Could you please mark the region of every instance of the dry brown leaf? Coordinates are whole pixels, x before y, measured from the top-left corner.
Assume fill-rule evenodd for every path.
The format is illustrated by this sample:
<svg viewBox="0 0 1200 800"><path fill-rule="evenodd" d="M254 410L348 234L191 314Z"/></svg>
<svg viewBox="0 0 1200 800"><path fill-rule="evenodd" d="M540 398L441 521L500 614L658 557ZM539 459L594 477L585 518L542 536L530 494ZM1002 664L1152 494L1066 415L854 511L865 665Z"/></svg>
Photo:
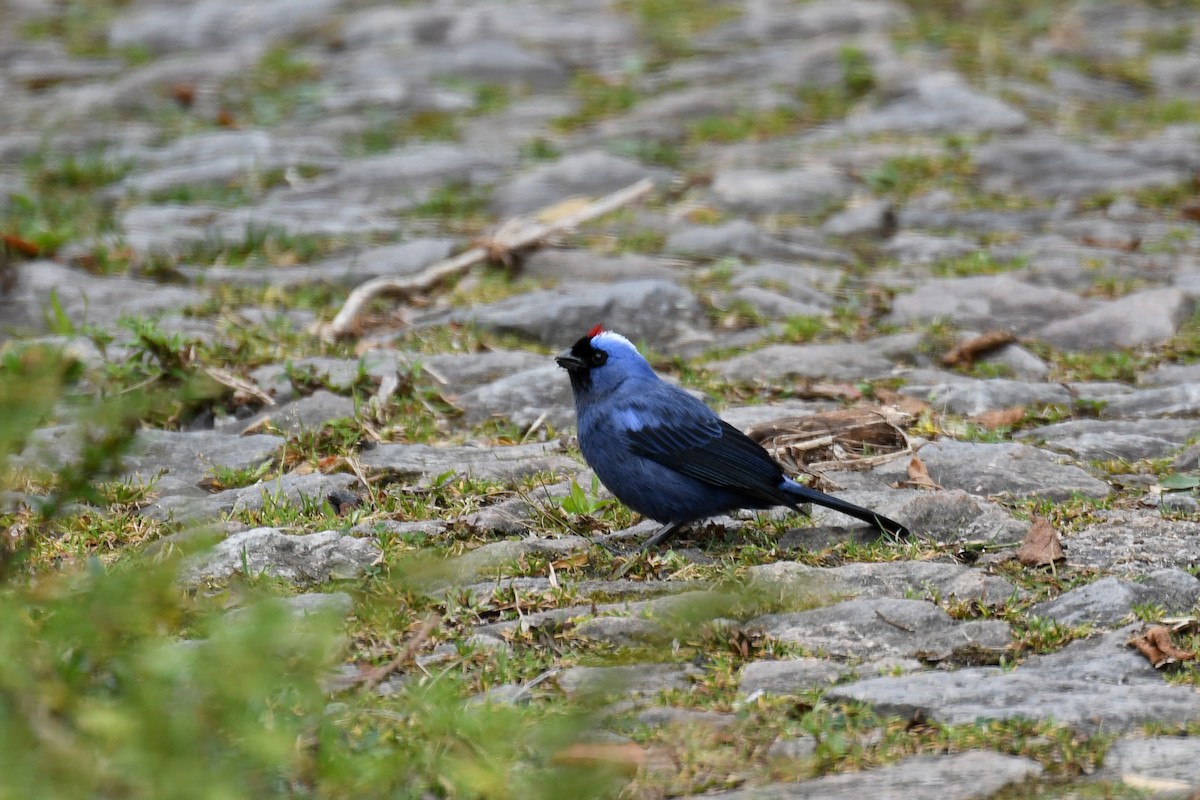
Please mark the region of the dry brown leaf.
<svg viewBox="0 0 1200 800"><path fill-rule="evenodd" d="M1001 427L1013 427L1025 417L1026 409L1022 406L991 410L970 418L976 423L989 430L995 430Z"/></svg>
<svg viewBox="0 0 1200 800"><path fill-rule="evenodd" d="M1028 566L1047 566L1066 559L1065 554L1057 533L1046 518L1035 517L1032 525L1019 548L1016 555L1021 564Z"/></svg>
<svg viewBox="0 0 1200 800"><path fill-rule="evenodd" d="M942 358L943 363L948 366L969 366L981 356L997 348L1015 341L1016 337L1013 333L1003 330L993 330L961 343L955 347Z"/></svg>
<svg viewBox="0 0 1200 800"><path fill-rule="evenodd" d="M1193 198L1183 204L1180 208L1180 213L1183 218L1195 221L1200 221L1200 198Z"/></svg>
<svg viewBox="0 0 1200 800"><path fill-rule="evenodd" d="M1148 629L1143 635L1130 639L1126 644L1134 647L1146 657L1156 669L1181 661L1191 660L1195 657L1195 653L1181 649L1174 644L1170 630L1162 625L1155 625Z"/></svg>
<svg viewBox="0 0 1200 800"><path fill-rule="evenodd" d="M875 396L879 403L897 408L903 413L913 417L917 417L930 408L929 404L915 397L905 395L893 390L880 387L876 387L874 391Z"/></svg>
<svg viewBox="0 0 1200 800"><path fill-rule="evenodd" d="M14 252L31 258L36 257L42 254L42 250L37 244L12 234L3 234L0 238L5 246Z"/></svg>
<svg viewBox="0 0 1200 800"><path fill-rule="evenodd" d="M912 488L920 488L941 489L943 488L932 479L924 462L915 453L910 460L907 471L908 478L904 483L905 486Z"/></svg>
<svg viewBox="0 0 1200 800"><path fill-rule="evenodd" d="M634 775L646 763L646 750L633 742L626 743L577 743L564 748L553 755L552 762L558 765L593 767L607 767L626 775Z"/></svg>

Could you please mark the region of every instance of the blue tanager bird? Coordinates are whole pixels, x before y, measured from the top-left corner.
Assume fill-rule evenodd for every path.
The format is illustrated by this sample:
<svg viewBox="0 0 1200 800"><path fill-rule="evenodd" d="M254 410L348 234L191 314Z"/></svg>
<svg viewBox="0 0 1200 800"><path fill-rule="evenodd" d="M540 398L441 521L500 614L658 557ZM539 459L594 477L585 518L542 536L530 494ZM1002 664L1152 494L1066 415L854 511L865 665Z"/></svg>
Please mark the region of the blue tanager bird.
<svg viewBox="0 0 1200 800"><path fill-rule="evenodd" d="M605 486L627 507L663 525L642 547L643 551L667 540L688 523L737 509L763 509L781 505L797 508L801 503L815 503L865 521L884 533L902 537L910 535L907 527L875 512L809 488L786 477L781 466L760 445L717 416L709 407L683 390L662 380L628 339L598 325L555 359L568 372L576 405L578 440L583 456Z"/></svg>

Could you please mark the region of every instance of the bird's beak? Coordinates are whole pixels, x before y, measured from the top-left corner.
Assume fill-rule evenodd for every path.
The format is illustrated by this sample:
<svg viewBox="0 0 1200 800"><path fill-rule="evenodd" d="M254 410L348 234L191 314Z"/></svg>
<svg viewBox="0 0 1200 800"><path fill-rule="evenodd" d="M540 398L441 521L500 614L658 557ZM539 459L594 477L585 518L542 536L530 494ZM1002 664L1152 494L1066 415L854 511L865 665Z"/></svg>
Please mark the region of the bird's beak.
<svg viewBox="0 0 1200 800"><path fill-rule="evenodd" d="M566 350L555 357L557 364L569 372L580 371L584 370L586 366L583 361L576 356L569 350Z"/></svg>

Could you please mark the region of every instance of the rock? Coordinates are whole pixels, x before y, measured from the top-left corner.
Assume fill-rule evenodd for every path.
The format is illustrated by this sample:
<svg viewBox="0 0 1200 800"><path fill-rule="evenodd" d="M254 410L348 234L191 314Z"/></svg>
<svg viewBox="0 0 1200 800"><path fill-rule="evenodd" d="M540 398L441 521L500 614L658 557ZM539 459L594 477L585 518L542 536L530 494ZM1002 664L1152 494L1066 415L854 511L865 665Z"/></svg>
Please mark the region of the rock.
<svg viewBox="0 0 1200 800"><path fill-rule="evenodd" d="M1050 366L1042 359L1021 345L1015 343L1004 346L979 358L977 363L1001 367L1015 379L1027 381L1037 381L1045 379L1050 372Z"/></svg>
<svg viewBox="0 0 1200 800"><path fill-rule="evenodd" d="M758 692L773 694L800 694L813 689L823 689L831 685L845 675L854 672L853 668L837 662L818 658L796 658L776 661L752 661L743 668L739 684L739 693L749 695Z"/></svg>
<svg viewBox="0 0 1200 800"><path fill-rule="evenodd" d="M1152 512L1111 512L1105 521L1075 532L1063 541L1067 549L1068 563L1073 566L1097 567L1131 576L1143 575L1147 571L1164 568L1189 569L1195 565L1195 543L1200 540L1200 522L1184 520L1166 520L1156 511Z"/></svg>
<svg viewBox="0 0 1200 800"><path fill-rule="evenodd" d="M775 292L754 286L747 286L737 290L731 295L732 299L748 305L764 318L778 320L801 316L827 316L830 312L828 304L815 305L795 300Z"/></svg>
<svg viewBox="0 0 1200 800"><path fill-rule="evenodd" d="M281 406L270 407L254 417L244 420L234 420L222 423L219 428L222 432L237 433L246 430L259 430L268 425L286 435L293 435L321 429L334 420L354 417L356 413L356 402L351 398L334 394L321 388L312 394Z"/></svg>
<svg viewBox="0 0 1200 800"><path fill-rule="evenodd" d="M1002 274L935 280L920 285L912 293L896 296L887 320L898 326L944 318L961 327L976 330L1007 329L1019 334L1027 333L1050 322L1079 314L1089 307L1088 303L1072 293L1024 282L1011 275Z"/></svg>
<svg viewBox="0 0 1200 800"><path fill-rule="evenodd" d="M946 132L958 135L964 132L1012 132L1024 129L1029 121L1024 114L1000 100L977 93L956 74L944 72L918 77L897 96L888 99L879 107L860 113L853 113L847 118L846 127L851 133L866 134L883 132L920 133Z"/></svg>
<svg viewBox="0 0 1200 800"><path fill-rule="evenodd" d="M560 688L570 697L610 693L633 694L652 694L667 689L686 689L690 684L690 676L695 673L693 668L668 664L639 664L617 667L571 667L559 674L557 681Z"/></svg>
<svg viewBox="0 0 1200 800"><path fill-rule="evenodd" d="M521 274L528 277L549 279L562 282L613 282L648 279L662 280L678 282L685 276L667 260L635 253L627 253L616 256L602 256L590 251L549 248L540 248L525 256L521 263Z"/></svg>
<svg viewBox="0 0 1200 800"><path fill-rule="evenodd" d="M890 239L880 250L884 255L894 259L902 266L929 265L962 257L978 250L978 245L973 241L960 237L939 236L907 231L902 231Z"/></svg>
<svg viewBox="0 0 1200 800"><path fill-rule="evenodd" d="M15 288L7 293L0 293L0 318L5 328L26 333L40 333L48 330L48 321L59 316L52 308L56 302L64 321L77 329L90 325L111 331L122 317L155 317L201 303L205 298L204 294L190 287L172 286L118 276L95 276L48 261L31 261L13 266Z"/></svg>
<svg viewBox="0 0 1200 800"><path fill-rule="evenodd" d="M1200 383L1200 363L1186 364L1179 364L1168 363L1159 365L1150 371L1139 373L1137 379L1138 385L1149 386L1170 386L1187 383Z"/></svg>
<svg viewBox="0 0 1200 800"><path fill-rule="evenodd" d="M343 592L333 592L327 593L311 592L283 598L271 598L270 602L281 604L291 614L299 619L311 616L327 616L343 618L352 613L354 602L351 596ZM245 617L250 608L234 608L222 616L225 621L235 621Z"/></svg>
<svg viewBox="0 0 1200 800"><path fill-rule="evenodd" d="M581 196L594 198L614 192L647 177L661 183L670 177L665 170L648 167L636 161L600 151L590 151L565 157L558 161L540 166L497 188L493 195L492 207L497 215L504 217L528 213L571 198Z"/></svg>
<svg viewBox="0 0 1200 800"><path fill-rule="evenodd" d="M767 752L768 757L775 759L802 760L811 758L815 755L817 747L817 740L810 736L781 738L772 743Z"/></svg>
<svg viewBox="0 0 1200 800"><path fill-rule="evenodd" d="M256 574L263 573L297 582L314 583L355 577L379 557L380 551L373 541L346 536L336 531L327 531L293 536L275 528L263 527L236 533L214 546L211 551L190 559L182 574L185 581L193 583L208 579L221 580L247 569Z"/></svg>
<svg viewBox="0 0 1200 800"><path fill-rule="evenodd" d="M1194 737L1155 736L1150 738L1128 738L1115 741L1105 754L1102 766L1092 775L1092 779L1119 783L1125 782L1130 776L1164 783L1176 781L1194 788L1200 784L1200 740ZM1187 792L1186 788L1180 786L1181 791Z"/></svg>
<svg viewBox="0 0 1200 800"><path fill-rule="evenodd" d="M1200 414L1200 382L1153 389L1138 390L1122 396L1103 398L1099 405L1100 417L1109 419L1159 417L1194 417Z"/></svg>
<svg viewBox="0 0 1200 800"><path fill-rule="evenodd" d="M1051 449L1069 454L1080 460L1126 460L1131 462L1143 459L1163 458L1181 448L1197 431L1193 420L1098 420L1080 419L1024 430L1017 434L1017 438L1042 442Z"/></svg>
<svg viewBox="0 0 1200 800"><path fill-rule="evenodd" d="M852 380L886 377L892 373L892 358L914 351L920 339L920 334L897 334L859 343L845 343L794 345L771 345L747 354L716 362L709 366L726 379L749 382L778 381L790 378L826 378L834 380Z"/></svg>
<svg viewBox="0 0 1200 800"><path fill-rule="evenodd" d="M560 88L566 83L568 76L562 65L553 59L530 52L511 42L503 39L486 39L481 41L469 42L445 52L434 63L434 74L493 84L531 87L541 90Z"/></svg>
<svg viewBox="0 0 1200 800"><path fill-rule="evenodd" d="M539 420L559 429L570 427L575 421L574 407L569 381L564 371L556 365L550 364L507 376L458 396L455 401L464 411L463 421L471 425L495 418L505 419L521 428L527 428Z"/></svg>
<svg viewBox="0 0 1200 800"><path fill-rule="evenodd" d="M527 555L534 554L558 558L586 551L592 546L589 540L579 536L565 536L557 539L538 539L506 540L482 545L450 561L448 566L455 576L458 583L471 583L493 573L498 569L514 562Z"/></svg>
<svg viewBox="0 0 1200 800"><path fill-rule="evenodd" d="M1005 579L959 564L912 561L849 564L833 568L812 567L794 562L783 561L748 568L746 575L752 586L788 600L794 597L820 599L820 597L903 598L932 594L941 599L975 600L984 605L998 605L1006 602L1019 591Z"/></svg>
<svg viewBox="0 0 1200 800"><path fill-rule="evenodd" d="M982 542L995 545L1016 544L1022 541L1029 528L1028 521L1015 518L1001 506L961 490L949 489L944 491L916 492L898 507L885 503L888 516L899 516L913 531L943 543L966 542Z"/></svg>
<svg viewBox="0 0 1200 800"><path fill-rule="evenodd" d="M282 287L318 282L341 286L353 286L378 277L414 274L436 262L449 257L460 244L455 240L444 238L420 238L398 244L367 248L347 255L341 255L309 265L273 268L269 270L252 270L230 267L185 268L180 271L194 279L202 279L206 283L237 285L268 285Z"/></svg>
<svg viewBox="0 0 1200 800"><path fill-rule="evenodd" d="M1200 714L1200 696L1189 687L1167 684L1144 657L1124 644L1138 626L1134 626L1072 643L1056 653L1028 658L1013 671L996 668L967 668L949 672L931 671L896 677L874 678L831 688L826 695L827 700L864 702L873 707L876 713L945 723L973 725L985 720L1050 719L1087 733L1134 731L1150 719L1166 725L1183 724Z"/></svg>
<svg viewBox="0 0 1200 800"><path fill-rule="evenodd" d="M778 213L815 214L841 203L850 195L851 185L846 177L827 165L803 169L779 171L731 170L720 172L714 177L711 187L714 202L718 205L736 212L755 214Z"/></svg>
<svg viewBox="0 0 1200 800"><path fill-rule="evenodd" d="M671 233L664 246L664 252L691 255L706 259L713 259L723 256L740 256L746 258L790 259L805 259L834 264L846 264L852 261L851 257L843 252L824 247L788 241L768 234L747 220L735 220L721 225L709 226L692 226Z"/></svg>
<svg viewBox="0 0 1200 800"><path fill-rule="evenodd" d="M1035 333L1038 338L1058 348L1068 350L1103 350L1161 344L1173 336L1183 322L1191 316L1195 304L1177 289L1155 289L1136 293L1104 304L1088 312L1075 317L1052 322Z"/></svg>
<svg viewBox="0 0 1200 800"><path fill-rule="evenodd" d="M429 376L433 378L442 390L454 394L465 392L494 382L508 376L552 364L553 360L543 354L523 351L494 350L484 352L421 356L414 359L414 363L419 364Z"/></svg>
<svg viewBox="0 0 1200 800"><path fill-rule="evenodd" d="M747 623L784 642L792 642L842 658L878 658L886 656L905 656L931 662L960 658L975 661L980 658L998 658L1009 644L1009 625L998 620L957 622L937 606L923 601L884 598L850 600L810 611L764 615Z"/></svg>
<svg viewBox="0 0 1200 800"><path fill-rule="evenodd" d="M583 622L575 626L574 631L575 635L599 642L604 642L617 647L659 642L664 639L665 633L661 625L651 620L633 617L597 617Z"/></svg>
<svg viewBox="0 0 1200 800"><path fill-rule="evenodd" d="M761 263L738 270L729 281L733 287L759 286L773 290L798 301L819 305L833 304L829 293L837 288L842 279L842 273L835 269L812 266L801 266L783 263L769 262Z"/></svg>
<svg viewBox="0 0 1200 800"><path fill-rule="evenodd" d="M831 775L797 783L778 783L705 795L713 800L798 800L804 798L820 798L824 800L860 800L866 796L875 800L909 800L915 797L936 797L940 800L971 800L992 796L1006 787L1040 777L1044 768L1031 759L978 750L951 755L926 755L910 757L889 766Z"/></svg>
<svg viewBox="0 0 1200 800"><path fill-rule="evenodd" d="M258 434L238 437L211 432L181 432L150 429L142 429L136 436L129 453L123 459L126 477L136 477L146 481L161 472L154 488L161 497L177 494L202 496L206 493L198 484L217 470L240 471L254 469L274 458L285 441L282 437Z"/></svg>
<svg viewBox="0 0 1200 800"><path fill-rule="evenodd" d="M943 439L926 445L917 452L934 481L946 489L961 489L974 495L1008 494L1019 497L1040 497L1061 500L1080 494L1090 497L1106 497L1110 491L1109 486L1078 467L1062 463L1051 453L1027 445L1012 443L970 443ZM870 473L831 472L826 476L847 488L859 488L907 480L907 462L902 460L881 465Z"/></svg>
<svg viewBox="0 0 1200 800"><path fill-rule="evenodd" d="M736 722L736 716L732 714L671 707L659 707L646 709L638 713L634 719L639 724L658 728L670 726L696 726L720 730L729 726Z"/></svg>
<svg viewBox="0 0 1200 800"><path fill-rule="evenodd" d="M321 26L338 5L337 0L265 0L248 7L235 0L205 0L180 7L174 5L141 7L135 6L112 21L108 33L108 45L116 50L132 47L141 47L156 53L168 53L184 49L220 49L241 41L256 41L261 45L269 41L292 38Z"/></svg>
<svg viewBox="0 0 1200 800"><path fill-rule="evenodd" d="M408 480L430 480L446 473L465 474L481 480L515 481L522 477L542 472L570 475L576 474L584 468L580 463L562 454L557 444L531 444L490 448L465 446L445 447L422 445L384 444L363 452L359 459L364 467L384 471Z"/></svg>
<svg viewBox="0 0 1200 800"><path fill-rule="evenodd" d="M1023 406L1039 407L1050 405L1072 406L1072 396L1061 384L1035 383L993 378L982 380L959 380L952 384L940 384L928 387L910 383L901 389L903 394L918 397L940 411L967 416L979 415L987 411Z"/></svg>
<svg viewBox="0 0 1200 800"><path fill-rule="evenodd" d="M1116 626L1131 617L1134 605L1152 604L1162 607L1169 615L1186 614L1200 598L1200 580L1188 573L1178 569L1167 569L1151 573L1144 581L1132 582L1110 577L1071 590L1055 598L1033 606L1030 610L1031 614L1052 619L1060 623L1073 626L1087 623L1108 627Z"/></svg>
<svg viewBox="0 0 1200 800"><path fill-rule="evenodd" d="M1060 197L1080 198L1106 191L1130 192L1145 189L1175 185L1185 178L1182 172L1166 168L1153 168L1133 158L1069 142L1052 136L1039 134L1015 139L997 140L979 147L973 156L985 191L1002 194L1021 192L1040 198L1053 199Z"/></svg>
<svg viewBox="0 0 1200 800"><path fill-rule="evenodd" d="M209 495L174 494L162 496L141 510L143 514L159 519L173 519L177 521L195 521L262 509L265 506L289 506L303 509L306 504L320 504L327 501L336 507L336 492L344 492L357 482L357 477L347 474L324 475L317 473L305 475L290 473L276 479L239 488L230 489Z"/></svg>
<svg viewBox="0 0 1200 800"><path fill-rule="evenodd" d="M692 294L674 283L654 280L643 280L608 284L575 284L564 290L535 291L455 314L458 321L472 323L489 330L520 335L549 346L566 347L597 324L621 333L634 342L644 341L654 348L669 351L686 344L706 341L708 324L704 310Z"/></svg>
<svg viewBox="0 0 1200 800"><path fill-rule="evenodd" d="M866 236L878 238L886 238L893 235L897 227L897 220L895 210L889 201L872 200L851 206L829 217L821 226L822 233L832 236Z"/></svg>

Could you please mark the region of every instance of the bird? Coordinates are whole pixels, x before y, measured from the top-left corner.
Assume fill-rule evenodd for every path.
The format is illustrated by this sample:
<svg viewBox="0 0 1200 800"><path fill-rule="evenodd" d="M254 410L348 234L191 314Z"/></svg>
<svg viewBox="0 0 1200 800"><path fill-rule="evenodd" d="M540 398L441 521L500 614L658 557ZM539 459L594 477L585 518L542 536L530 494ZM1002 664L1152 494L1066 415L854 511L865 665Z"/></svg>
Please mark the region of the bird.
<svg viewBox="0 0 1200 800"><path fill-rule="evenodd" d="M665 542L690 523L738 509L764 509L782 505L797 509L801 503L816 503L871 524L883 534L908 538L908 528L888 517L805 486L787 477L779 463L759 444L721 418L701 400L660 378L634 345L626 337L597 325L554 359L569 375L576 410L578 442L584 458L606 488L625 505L662 526L640 547L640 553Z"/></svg>

